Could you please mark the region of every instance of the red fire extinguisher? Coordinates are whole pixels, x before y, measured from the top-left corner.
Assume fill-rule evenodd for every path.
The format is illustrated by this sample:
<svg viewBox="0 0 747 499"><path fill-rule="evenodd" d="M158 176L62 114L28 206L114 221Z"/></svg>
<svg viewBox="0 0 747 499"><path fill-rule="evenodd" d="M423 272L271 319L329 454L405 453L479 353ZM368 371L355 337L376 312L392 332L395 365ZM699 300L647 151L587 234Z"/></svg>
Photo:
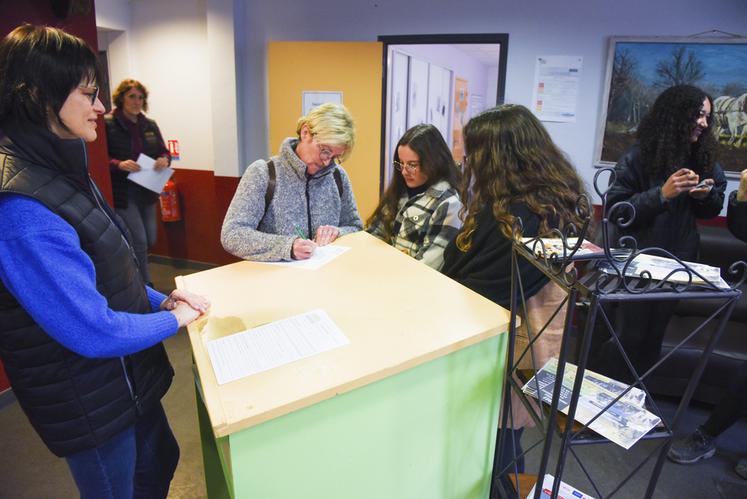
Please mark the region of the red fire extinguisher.
<svg viewBox="0 0 747 499"><path fill-rule="evenodd" d="M173 180L169 179L164 186L159 198L160 202L161 215L164 222L175 222L181 220L181 213L177 187Z"/></svg>

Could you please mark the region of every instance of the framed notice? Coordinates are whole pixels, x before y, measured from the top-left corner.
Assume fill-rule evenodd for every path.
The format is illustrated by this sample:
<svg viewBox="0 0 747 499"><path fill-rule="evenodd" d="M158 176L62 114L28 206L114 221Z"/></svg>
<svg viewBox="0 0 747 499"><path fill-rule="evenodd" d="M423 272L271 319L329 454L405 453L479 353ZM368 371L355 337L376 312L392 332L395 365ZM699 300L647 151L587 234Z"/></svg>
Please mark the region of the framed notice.
<svg viewBox="0 0 747 499"><path fill-rule="evenodd" d="M302 104L303 107L302 111L302 115L305 116L314 108L325 103L330 103L343 104L343 91L303 91Z"/></svg>

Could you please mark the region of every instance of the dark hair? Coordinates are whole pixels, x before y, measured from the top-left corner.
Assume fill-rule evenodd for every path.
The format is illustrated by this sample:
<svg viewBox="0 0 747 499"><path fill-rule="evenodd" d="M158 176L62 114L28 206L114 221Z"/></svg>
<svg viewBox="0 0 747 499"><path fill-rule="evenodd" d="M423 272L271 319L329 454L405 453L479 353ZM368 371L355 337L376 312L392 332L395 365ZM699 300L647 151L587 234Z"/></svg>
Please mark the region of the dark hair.
<svg viewBox="0 0 747 499"><path fill-rule="evenodd" d="M691 136L705 99L709 101L713 112L713 99L704 91L696 87L688 85L677 85L667 89L658 96L648 114L642 119L637 132L643 162L651 179L656 180L663 180L681 167L689 167L701 175L710 173L716 159L717 139L710 130L713 115L708 117L709 130L703 132L695 143L691 142Z"/></svg>
<svg viewBox="0 0 747 499"><path fill-rule="evenodd" d="M95 83L101 81L101 73L97 59L94 53L84 40L52 27L24 24L11 31L0 43L0 124L12 119L20 123L28 123L49 128L49 112L53 113L59 122L59 112L70 94L81 83Z"/></svg>
<svg viewBox="0 0 747 499"><path fill-rule="evenodd" d="M143 94L143 103L142 110L148 112L148 92L145 86L139 81L132 79L124 79L118 86L114 92L112 97L114 105L120 110L124 106L124 95L133 88L135 88Z"/></svg>
<svg viewBox="0 0 747 499"><path fill-rule="evenodd" d="M398 142L395 149L394 160L399 161L398 147L403 146L408 146L417 154L420 164L420 169L427 177L426 185L430 186L444 179L453 187L457 187L459 183L460 172L440 131L434 126L430 124L419 124L407 130ZM392 237L391 230L397 214L399 200L406 191L407 187L401 175L395 172L376 209L366 223L367 227L380 217L385 237Z"/></svg>
<svg viewBox="0 0 747 499"><path fill-rule="evenodd" d="M457 246L464 252L471 246L471 237L476 227L476 216L486 206L490 206L503 234L509 238L515 217L510 213L509 208L511 204L523 204L540 218L540 233L547 232L554 225L562 227L570 222L579 227L584 223L576 209L580 195L585 193L583 183L574 168L554 143L540 121L526 108L520 105L504 104L488 110L471 119L463 129L465 147L467 154L461 193L464 206L464 225L457 238Z"/></svg>

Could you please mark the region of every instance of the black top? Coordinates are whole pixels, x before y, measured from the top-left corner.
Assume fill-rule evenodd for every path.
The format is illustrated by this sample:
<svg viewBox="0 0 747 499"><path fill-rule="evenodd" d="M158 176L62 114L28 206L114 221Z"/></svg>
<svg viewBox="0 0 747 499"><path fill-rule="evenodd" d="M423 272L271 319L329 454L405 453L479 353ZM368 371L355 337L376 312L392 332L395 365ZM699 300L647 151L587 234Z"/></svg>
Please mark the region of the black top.
<svg viewBox="0 0 747 499"><path fill-rule="evenodd" d="M57 456L65 456L98 446L135 423L138 416L155 408L171 383L173 372L161 343L136 353L118 358L87 358L68 349L46 333L25 310L10 291L0 281L0 354L16 397L32 425L50 450ZM85 145L82 140L63 140L44 129L27 130L12 126L4 136L0 131L0 193L16 193L36 199L72 226L79 237L81 248L90 258L94 266L97 288L112 310L143 314L151 312L151 306L133 254L123 232L115 222L116 216L92 188L87 174Z"/></svg>
<svg viewBox="0 0 747 499"><path fill-rule="evenodd" d="M729 197L728 212L728 218L727 220L729 229L735 237L747 242L747 201L739 202L736 198L737 191L733 191Z"/></svg>
<svg viewBox="0 0 747 499"><path fill-rule="evenodd" d="M458 249L454 240L447 246L444 252L445 261L442 270L444 274L494 302L506 308L509 306L511 287L511 265L512 241L503 234L492 212L492 206L487 206L477 215L476 229L472 236L472 245L466 253ZM519 258L518 262L525 298L529 298L538 292L548 281L544 274L523 258ZM513 205L508 208L514 216L521 218L525 237L534 237L538 234L540 218L523 205Z"/></svg>
<svg viewBox="0 0 747 499"><path fill-rule="evenodd" d="M696 218L712 218L720 214L724 201L724 193L727 183L723 171L719 165L715 164L711 175L701 175L700 181L712 177L715 185L704 199L698 200L684 193L671 200L664 201L660 190L665 180L650 179L643 163L639 147L636 145L621 158L615 167L616 181L609 191L607 201L608 208L619 201L627 201L634 206L636 214L632 224L623 230L612 226L619 233L611 240L611 245L616 246L619 235L629 235L635 237L639 249L650 247L660 247L685 260L692 260L696 257L699 239L696 223Z"/></svg>

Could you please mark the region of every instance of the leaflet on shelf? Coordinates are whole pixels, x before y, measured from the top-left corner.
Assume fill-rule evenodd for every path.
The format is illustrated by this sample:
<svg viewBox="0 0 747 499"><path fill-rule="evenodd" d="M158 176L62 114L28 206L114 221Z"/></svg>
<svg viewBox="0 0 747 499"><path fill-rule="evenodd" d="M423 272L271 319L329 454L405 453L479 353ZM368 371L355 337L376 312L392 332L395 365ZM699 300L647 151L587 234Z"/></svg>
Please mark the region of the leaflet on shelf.
<svg viewBox="0 0 747 499"><path fill-rule="evenodd" d="M594 498L584 493L562 481L561 480L557 497L560 499L594 499ZM540 496L541 499L550 499L552 490L554 483L554 476L549 474L545 474L542 484L542 492ZM533 499L535 492L536 483L535 485L525 499Z"/></svg>
<svg viewBox="0 0 747 499"><path fill-rule="evenodd" d="M538 257L555 255L559 258L564 258L571 254L572 250L578 243L578 238L569 238L565 240L558 238L547 238L525 237L521 240L527 248ZM572 260L596 258L605 256L602 248L587 240L582 240L578 249L571 258Z"/></svg>
<svg viewBox="0 0 747 499"><path fill-rule="evenodd" d="M689 281L693 284L703 284L707 281L722 289L728 289L729 285L721 277L719 268L692 262L683 262L692 270L698 273L702 278L693 273L691 282L689 273L681 263L674 259L642 253L635 256L629 263L625 261L615 262L615 266L621 273L624 269L626 277L639 277L643 271L649 272L653 280L666 280L670 282L687 284ZM599 264L599 269L606 273L612 274L616 273L609 261L604 261Z"/></svg>
<svg viewBox="0 0 747 499"><path fill-rule="evenodd" d="M647 433L661 422L660 418L645 409L645 392L637 388L625 384L592 371L585 370L575 416L575 420L622 447L628 449ZM555 384L558 362L558 358L551 358L521 389L526 395L538 398L537 392L541 392L541 400L550 405ZM566 362L558 406L558 410L567 415L577 370L576 366ZM607 407L614 400L628 390L618 401Z"/></svg>

